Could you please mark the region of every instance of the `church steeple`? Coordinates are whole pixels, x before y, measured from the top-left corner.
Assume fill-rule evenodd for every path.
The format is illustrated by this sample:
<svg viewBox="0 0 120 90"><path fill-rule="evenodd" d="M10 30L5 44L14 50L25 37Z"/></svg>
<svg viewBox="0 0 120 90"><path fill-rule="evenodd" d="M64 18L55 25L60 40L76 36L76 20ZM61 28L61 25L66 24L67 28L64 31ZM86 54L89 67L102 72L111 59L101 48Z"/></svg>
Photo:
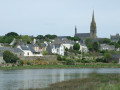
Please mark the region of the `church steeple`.
<svg viewBox="0 0 120 90"><path fill-rule="evenodd" d="M94 11L93 9L92 21L93 22L95 22L94 15Z"/></svg>
<svg viewBox="0 0 120 90"><path fill-rule="evenodd" d="M75 25L75 36L77 33L77 27Z"/></svg>
<svg viewBox="0 0 120 90"><path fill-rule="evenodd" d="M90 28L90 34L92 39L96 39L97 38L96 34L97 32L96 28L96 24L94 14L94 9L93 11L92 20Z"/></svg>

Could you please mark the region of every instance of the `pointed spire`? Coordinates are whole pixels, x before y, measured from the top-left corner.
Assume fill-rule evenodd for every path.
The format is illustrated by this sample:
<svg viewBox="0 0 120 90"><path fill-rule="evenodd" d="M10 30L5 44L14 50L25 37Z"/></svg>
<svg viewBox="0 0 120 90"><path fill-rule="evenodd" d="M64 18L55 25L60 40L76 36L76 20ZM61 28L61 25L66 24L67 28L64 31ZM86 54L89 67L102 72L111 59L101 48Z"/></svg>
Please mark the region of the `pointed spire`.
<svg viewBox="0 0 120 90"><path fill-rule="evenodd" d="M75 36L77 33L77 28L75 24Z"/></svg>
<svg viewBox="0 0 120 90"><path fill-rule="evenodd" d="M75 30L77 30L76 24L75 26Z"/></svg>
<svg viewBox="0 0 120 90"><path fill-rule="evenodd" d="M93 11L92 22L94 22L95 21L94 16L94 9Z"/></svg>

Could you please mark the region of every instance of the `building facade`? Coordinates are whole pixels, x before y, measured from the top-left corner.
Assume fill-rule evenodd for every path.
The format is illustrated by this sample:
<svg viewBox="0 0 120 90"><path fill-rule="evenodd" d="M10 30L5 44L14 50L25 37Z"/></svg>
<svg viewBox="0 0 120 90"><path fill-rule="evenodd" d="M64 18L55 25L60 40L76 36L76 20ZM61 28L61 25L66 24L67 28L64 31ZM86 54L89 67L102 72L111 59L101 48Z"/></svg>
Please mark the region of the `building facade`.
<svg viewBox="0 0 120 90"><path fill-rule="evenodd" d="M120 39L120 35L118 34L114 35L111 35L110 38L112 42L118 42Z"/></svg>
<svg viewBox="0 0 120 90"><path fill-rule="evenodd" d="M73 36L81 38L82 40L86 40L87 38L96 39L97 37L97 29L95 20L94 15L94 10L93 12L92 21L90 27L90 33L77 33L77 27L75 25L75 35Z"/></svg>

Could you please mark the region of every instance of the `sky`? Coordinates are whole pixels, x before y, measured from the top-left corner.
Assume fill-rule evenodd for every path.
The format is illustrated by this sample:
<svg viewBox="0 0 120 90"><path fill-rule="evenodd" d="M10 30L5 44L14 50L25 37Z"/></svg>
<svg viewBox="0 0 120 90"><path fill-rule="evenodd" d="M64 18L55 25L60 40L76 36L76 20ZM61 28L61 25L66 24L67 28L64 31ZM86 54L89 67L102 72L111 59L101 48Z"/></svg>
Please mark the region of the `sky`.
<svg viewBox="0 0 120 90"><path fill-rule="evenodd" d="M97 36L100 37L110 37L110 35L115 35L116 33L120 33L120 0L0 0L0 35L3 35L9 32L17 32L18 34L25 35L31 35L35 36L39 35L54 34L60 36L74 36L75 31L74 33L75 26L76 24L78 31L78 33L89 33L90 31L90 24L92 20L92 16L93 10L94 10L96 25L97 23Z"/></svg>

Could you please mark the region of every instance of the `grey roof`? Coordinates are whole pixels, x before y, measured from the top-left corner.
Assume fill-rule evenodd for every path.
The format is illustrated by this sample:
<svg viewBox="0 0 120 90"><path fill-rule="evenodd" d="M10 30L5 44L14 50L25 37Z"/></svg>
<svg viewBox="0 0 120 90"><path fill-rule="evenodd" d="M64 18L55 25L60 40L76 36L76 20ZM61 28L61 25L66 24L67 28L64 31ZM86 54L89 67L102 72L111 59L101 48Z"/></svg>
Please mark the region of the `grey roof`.
<svg viewBox="0 0 120 90"><path fill-rule="evenodd" d="M35 52L34 47L34 45L32 44L28 44L28 47L31 52Z"/></svg>
<svg viewBox="0 0 120 90"><path fill-rule="evenodd" d="M50 44L49 43L46 49L48 52L48 54L51 54L52 52L51 53L52 45Z"/></svg>
<svg viewBox="0 0 120 90"><path fill-rule="evenodd" d="M1 52L0 53L0 57L2 57L3 56Z"/></svg>
<svg viewBox="0 0 120 90"><path fill-rule="evenodd" d="M0 47L0 51L4 51L8 50L9 51L13 51L13 49L9 47Z"/></svg>
<svg viewBox="0 0 120 90"><path fill-rule="evenodd" d="M21 46L21 49L24 50L28 50L30 49L26 46Z"/></svg>
<svg viewBox="0 0 120 90"><path fill-rule="evenodd" d="M81 37L90 37L90 33L78 33L74 36Z"/></svg>
<svg viewBox="0 0 120 90"><path fill-rule="evenodd" d="M54 44L55 48L60 48L61 44Z"/></svg>
<svg viewBox="0 0 120 90"><path fill-rule="evenodd" d="M35 47L39 47L38 44L31 44Z"/></svg>
<svg viewBox="0 0 120 90"><path fill-rule="evenodd" d="M14 52L16 53L20 52L24 52L22 50L18 48L14 48Z"/></svg>
<svg viewBox="0 0 120 90"><path fill-rule="evenodd" d="M115 49L115 46L113 45L101 44L100 43L100 48L104 48Z"/></svg>
<svg viewBox="0 0 120 90"><path fill-rule="evenodd" d="M43 47L47 47L48 46L44 43L41 43L42 48Z"/></svg>

